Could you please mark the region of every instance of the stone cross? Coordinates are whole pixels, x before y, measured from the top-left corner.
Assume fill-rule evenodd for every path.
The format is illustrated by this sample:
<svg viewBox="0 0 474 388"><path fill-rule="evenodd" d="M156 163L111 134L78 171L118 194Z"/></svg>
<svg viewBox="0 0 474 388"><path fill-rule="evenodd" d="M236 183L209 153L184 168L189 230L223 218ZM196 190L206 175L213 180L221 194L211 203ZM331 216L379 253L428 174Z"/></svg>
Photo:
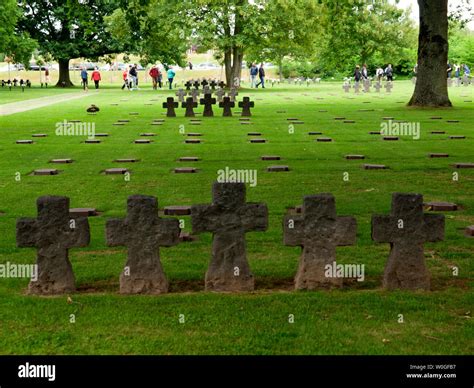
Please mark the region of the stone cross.
<svg viewBox="0 0 474 388"><path fill-rule="evenodd" d="M355 218L351 217L338 217L336 213L335 200L333 194L321 194L312 196L308 196L304 198L302 214L287 214L284 219L284 244L291 246L302 246L303 250L295 280L295 289L309 289L337 287L342 287L343 279L339 277L325 277L325 266L336 261L336 246L355 245L357 225Z"/></svg>
<svg viewBox="0 0 474 388"><path fill-rule="evenodd" d="M210 83L205 79L203 79L201 83L201 84L203 87L204 88Z"/></svg>
<svg viewBox="0 0 474 388"><path fill-rule="evenodd" d="M212 94L212 90L211 92L209 85L205 85L203 88L203 94Z"/></svg>
<svg viewBox="0 0 474 388"><path fill-rule="evenodd" d="M254 106L254 102L249 100L251 99L249 97L245 97L244 96L243 101L239 102L238 105L242 110L241 116L246 117L250 117L251 115L250 107L251 108L255 107Z"/></svg>
<svg viewBox="0 0 474 388"><path fill-rule="evenodd" d="M467 74L464 74L463 77L463 84L465 87L469 86L470 82L470 80Z"/></svg>
<svg viewBox="0 0 474 388"><path fill-rule="evenodd" d="M232 115L232 113L231 108L235 107L235 102L231 101L230 97L224 97L222 102L219 103L219 107L222 108L223 108L223 116L226 117L231 117Z"/></svg>
<svg viewBox="0 0 474 388"><path fill-rule="evenodd" d="M216 98L213 98L211 94L206 94L203 96L205 97L200 99L200 104L204 106L203 117L212 117L214 116L212 106L214 104L216 104Z"/></svg>
<svg viewBox="0 0 474 388"><path fill-rule="evenodd" d="M200 83L197 79L196 81L194 81L193 85L195 89L199 89Z"/></svg>
<svg viewBox="0 0 474 388"><path fill-rule="evenodd" d="M125 294L159 294L168 292L168 282L164 274L160 260L159 248L163 246L168 247L178 244L180 231L178 219L163 219L158 216L158 203L156 198L151 196L135 195L129 197L127 203L127 215L125 219L109 219L106 224L106 240L108 246L126 246L128 250L127 263L120 277L120 293Z"/></svg>
<svg viewBox="0 0 474 388"><path fill-rule="evenodd" d="M387 93L391 93L391 89L393 88L392 82L388 81L390 82L386 82L385 87Z"/></svg>
<svg viewBox="0 0 474 388"><path fill-rule="evenodd" d="M224 89L225 85L226 84L222 81L221 80L218 84L218 86L222 89Z"/></svg>
<svg viewBox="0 0 474 388"><path fill-rule="evenodd" d="M215 93L217 97L217 101L220 102L221 102L225 94L225 90L221 88L222 89L218 89Z"/></svg>
<svg viewBox="0 0 474 388"><path fill-rule="evenodd" d="M199 90L198 89L194 89L190 91L188 95L191 96L192 96L193 101L196 102L198 101L198 97L200 94Z"/></svg>
<svg viewBox="0 0 474 388"><path fill-rule="evenodd" d="M189 91L191 88L192 84L189 80L183 85L185 86L187 91Z"/></svg>
<svg viewBox="0 0 474 388"><path fill-rule="evenodd" d="M67 251L71 248L88 246L90 239L89 223L86 217L73 219L69 216L69 197L44 196L37 199L38 218L34 219L30 218L19 218L16 225L16 235L18 247L37 247L37 280L29 283L28 290L30 294L48 295L75 292L75 286L74 275Z"/></svg>
<svg viewBox="0 0 474 388"><path fill-rule="evenodd" d="M349 89L351 88L350 84L347 82L346 81L343 85L343 88L346 93L349 93Z"/></svg>
<svg viewBox="0 0 474 388"><path fill-rule="evenodd" d="M176 117L175 108L179 107L179 103L174 101L174 98L172 97L168 97L166 102L163 102L163 108L167 108L167 112L166 116L169 117Z"/></svg>
<svg viewBox="0 0 474 388"><path fill-rule="evenodd" d="M215 90L216 85L217 87L217 82L214 80L213 79L210 83L210 85L213 91L214 90Z"/></svg>
<svg viewBox="0 0 474 388"><path fill-rule="evenodd" d="M369 79L365 79L367 80L364 80L364 92L369 93L370 91L371 84Z"/></svg>
<svg viewBox="0 0 474 388"><path fill-rule="evenodd" d="M193 108L195 108L198 106L197 102L194 101L192 97L188 97L186 100L186 102L182 102L182 108L186 108L185 115L185 117L195 117L195 114Z"/></svg>
<svg viewBox="0 0 474 388"><path fill-rule="evenodd" d="M223 291L250 291L254 289L254 279L251 273L246 256L246 248L245 233L252 231L265 231L268 226L268 209L264 203L246 203L246 189L244 183L221 183L215 182L212 190L213 204L191 206L191 212L193 233L213 232L212 259L205 278L206 290Z"/></svg>
<svg viewBox="0 0 474 388"><path fill-rule="evenodd" d="M239 94L237 90L238 89L233 88L229 91L228 96L229 96L231 101L234 102L235 102L235 97Z"/></svg>
<svg viewBox="0 0 474 388"><path fill-rule="evenodd" d="M359 82L355 82L355 83L353 87L355 91L355 93L359 93L360 89L360 84Z"/></svg>
<svg viewBox="0 0 474 388"><path fill-rule="evenodd" d="M380 82L376 82L378 83L375 83L374 88L375 88L377 93L380 93L380 88L381 90L382 86Z"/></svg>
<svg viewBox="0 0 474 388"><path fill-rule="evenodd" d="M423 289L428 290L430 286L430 276L425 264L423 244L427 242L436 242L444 239L444 215L423 213L423 196L418 194L412 194L394 193L392 197L392 204L391 215L387 216L373 215L372 220L372 239L377 242L384 243L390 243L391 247L389 257L385 269L383 281L384 287L388 289Z"/></svg>
<svg viewBox="0 0 474 388"><path fill-rule="evenodd" d="M187 93L182 89L180 89L174 94L178 97L179 101L180 102L184 102L184 97L185 97Z"/></svg>

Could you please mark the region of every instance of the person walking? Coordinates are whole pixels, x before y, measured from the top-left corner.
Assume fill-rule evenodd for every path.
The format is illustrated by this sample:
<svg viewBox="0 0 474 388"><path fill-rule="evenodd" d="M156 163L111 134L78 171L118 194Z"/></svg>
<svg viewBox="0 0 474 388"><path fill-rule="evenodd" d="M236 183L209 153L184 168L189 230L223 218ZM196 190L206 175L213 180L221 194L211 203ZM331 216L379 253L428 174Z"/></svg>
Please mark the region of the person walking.
<svg viewBox="0 0 474 388"><path fill-rule="evenodd" d="M137 88L137 70L135 66L130 65L129 68L130 87L130 90L133 90Z"/></svg>
<svg viewBox="0 0 474 388"><path fill-rule="evenodd" d="M392 82L393 80L393 69L391 64L388 64L388 65L384 72L386 77L387 77L387 82Z"/></svg>
<svg viewBox="0 0 474 388"><path fill-rule="evenodd" d="M48 86L49 81L50 83L50 75L48 66L46 66L45 69L45 74L44 72L45 78L45 85L47 89Z"/></svg>
<svg viewBox="0 0 474 388"><path fill-rule="evenodd" d="M367 64L364 64L362 68L362 77L365 81L366 80L368 79L368 75Z"/></svg>
<svg viewBox="0 0 474 388"><path fill-rule="evenodd" d="M158 66L156 67L158 74L157 79L158 85L161 90L162 86L162 73L159 67Z"/></svg>
<svg viewBox="0 0 474 388"><path fill-rule="evenodd" d="M95 85L95 89L98 90L99 88L99 84L101 80L101 76L99 71L97 67L96 67L94 71L93 71L91 76L91 80L94 81Z"/></svg>
<svg viewBox="0 0 474 388"><path fill-rule="evenodd" d="M461 74L461 68L459 64L457 63L455 64L454 65L454 70L455 78L460 78Z"/></svg>
<svg viewBox="0 0 474 388"><path fill-rule="evenodd" d="M122 88L120 89L124 90L125 88L129 89L129 79L128 70L125 68L122 75L123 81L124 82Z"/></svg>
<svg viewBox="0 0 474 388"><path fill-rule="evenodd" d="M255 87L256 85L256 78L258 74L258 69L257 67L253 62L250 69L251 84L251 88Z"/></svg>
<svg viewBox="0 0 474 388"><path fill-rule="evenodd" d="M380 67L378 67L376 71L376 75L378 82L381 82L382 78L384 74L384 70Z"/></svg>
<svg viewBox="0 0 474 388"><path fill-rule="evenodd" d="M360 70L360 66L358 65L357 64L353 75L354 76L354 80L356 83L360 82L361 78L362 78L362 74Z"/></svg>
<svg viewBox="0 0 474 388"><path fill-rule="evenodd" d="M88 90L88 75L87 71L85 67L82 67L81 74L81 78L84 92Z"/></svg>
<svg viewBox="0 0 474 388"><path fill-rule="evenodd" d="M448 79L451 78L453 68L452 67L452 66L448 60L447 65L447 77Z"/></svg>
<svg viewBox="0 0 474 388"><path fill-rule="evenodd" d="M172 87L173 81L176 74L172 67L169 67L168 72L167 70L167 75L169 84L169 88L171 91Z"/></svg>
<svg viewBox="0 0 474 388"><path fill-rule="evenodd" d="M149 72L149 74L152 80L153 90L157 90L158 78L158 70L156 66L157 65L153 65Z"/></svg>
<svg viewBox="0 0 474 388"><path fill-rule="evenodd" d="M256 88L258 88L259 85L262 85L262 88L265 88L265 83L264 85L265 78L265 74L264 65L265 64L261 63L259 69L258 68L258 73L260 81L260 82L256 84Z"/></svg>

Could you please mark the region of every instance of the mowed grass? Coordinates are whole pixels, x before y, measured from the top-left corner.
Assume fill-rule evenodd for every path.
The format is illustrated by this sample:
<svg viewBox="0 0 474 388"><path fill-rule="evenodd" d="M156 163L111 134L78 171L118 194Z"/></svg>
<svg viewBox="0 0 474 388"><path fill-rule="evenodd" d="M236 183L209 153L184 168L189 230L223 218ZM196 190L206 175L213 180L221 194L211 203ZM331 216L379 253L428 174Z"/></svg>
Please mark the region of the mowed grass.
<svg viewBox="0 0 474 388"><path fill-rule="evenodd" d="M345 95L337 82L307 87L283 86L261 90L241 90L238 100L249 95L255 102L251 125L241 125L237 117L221 118L222 109L214 108L216 118L203 118L200 126L191 125L180 107L175 118L166 118L161 104L170 93L145 89L134 93L111 89L90 92L86 98L0 118L2 135L0 142L0 263L35 263L35 250L15 248L15 224L17 217L36 216L36 198L42 195L65 195L71 198L71 207L95 207L101 216L89 218L92 234L90 247L69 251L79 292L71 296L75 303L67 304L67 296L39 297L25 295L26 279L0 279L0 354L472 354L474 349L471 315L473 304L472 285L474 240L463 236L463 228L474 223L474 170L453 170L451 162L474 162L474 108L472 88L450 88L454 109L410 109L405 106L413 90L410 82L396 82L393 94ZM200 234L198 241L160 250L163 266L170 283L170 294L159 296L119 296L118 279L126 259L126 248L108 248L105 244L105 219L125 216L127 196L134 194L157 195L160 207L211 202L211 187L219 169L257 169L258 186L247 188L247 201L263 201L269 206L269 231L247 233L247 255L256 280L256 292L237 294L205 293L204 278L211 252L211 234ZM340 291L293 292L292 284L301 249L282 245L282 218L288 208L302 203L302 196L323 192L335 194L338 215L354 215L358 223L357 246L337 248L337 262L365 265L365 282L350 282ZM425 244L426 261L432 275L432 292L386 292L380 286L390 244L375 244L370 237L371 214L389 214L392 192L415 192L423 194L425 201L446 201L458 203L460 211L446 213L446 241ZM386 142L367 132L380 130L383 116L421 124L421 138L403 137L397 142ZM66 119L94 122L97 131L111 134L99 144L84 144L85 137L55 136L56 124ZM53 167L47 162L53 158L73 158L74 164L53 166L62 170L58 176L29 176L34 169ZM105 176L100 172L109 167L131 168L130 182L122 176ZM202 133L202 144L185 144L181 131ZM157 132L152 144L133 144L141 132ZM48 137L35 139L36 145L15 145L17 139L30 139L33 133L48 133ZM289 164L290 173L266 173L267 165ZM319 131L335 140L331 143L317 143L308 131ZM173 167L198 166L198 174L173 174ZM247 132L261 132L267 144L250 144ZM390 170L367 171L360 168L362 163L386 164ZM281 162L263 162L259 156L267 154L281 155ZM93 102L102 109L95 117L86 114L85 109ZM112 163L115 158L140 158L140 163L126 164ZM429 152L449 152L449 159L429 159ZM200 156L200 162L183 163L176 160L182 156ZM343 159L344 154L365 154L366 161ZM357 121L349 125L333 119L338 115ZM304 124L291 127L286 118L303 119ZM150 126L152 119L165 118L163 126ZM120 118L131 122L121 127L111 125ZM466 140L449 140L448 135L466 135ZM190 217L179 217L185 220L185 230L190 231ZM431 130L446 130L446 135L431 135ZM459 276L453 276L452 267L459 267ZM70 323L70 314L76 314L76 323ZM454 171L459 172L459 180L452 180ZM289 323L289 314L294 314L294 323ZM431 120L432 116L441 116L443 120ZM399 314L403 315L404 323L399 323ZM0 91L0 101L7 101Z"/></svg>

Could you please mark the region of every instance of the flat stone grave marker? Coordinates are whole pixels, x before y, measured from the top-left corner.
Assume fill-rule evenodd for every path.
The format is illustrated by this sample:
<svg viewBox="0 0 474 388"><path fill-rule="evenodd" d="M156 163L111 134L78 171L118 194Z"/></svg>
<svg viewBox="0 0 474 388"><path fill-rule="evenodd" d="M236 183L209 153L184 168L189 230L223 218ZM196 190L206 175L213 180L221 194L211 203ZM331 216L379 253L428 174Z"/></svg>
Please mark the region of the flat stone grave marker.
<svg viewBox="0 0 474 388"><path fill-rule="evenodd" d="M297 118L288 118L285 120L290 121L299 121L299 119Z"/></svg>
<svg viewBox="0 0 474 388"><path fill-rule="evenodd" d="M326 137L319 137L321 138L317 138L316 141L319 142L330 142L334 141L330 138Z"/></svg>
<svg viewBox="0 0 474 388"><path fill-rule="evenodd" d="M86 217L90 217L97 216L98 214L97 210L94 208L73 208L69 209L69 215L73 218Z"/></svg>
<svg viewBox="0 0 474 388"><path fill-rule="evenodd" d="M47 137L49 135L45 134L39 133L41 134L32 134L32 137L41 138Z"/></svg>
<svg viewBox="0 0 474 388"><path fill-rule="evenodd" d="M454 211L458 210L458 205L454 203L446 202L429 202L424 204L426 210L431 211Z"/></svg>
<svg viewBox="0 0 474 388"><path fill-rule="evenodd" d="M165 119L153 119L153 122L160 123L164 123L165 121Z"/></svg>
<svg viewBox="0 0 474 388"><path fill-rule="evenodd" d="M312 131L308 132L308 135L322 135L322 132L315 131Z"/></svg>
<svg viewBox="0 0 474 388"><path fill-rule="evenodd" d="M381 135L381 131L369 131L368 134L373 135Z"/></svg>
<svg viewBox="0 0 474 388"><path fill-rule="evenodd" d="M250 118L239 118L238 120L242 122L246 122L250 121Z"/></svg>
<svg viewBox="0 0 474 388"><path fill-rule="evenodd" d="M33 175L37 175L41 176L48 175L55 175L59 174L59 170L55 169L37 169L33 171Z"/></svg>
<svg viewBox="0 0 474 388"><path fill-rule="evenodd" d="M355 123L355 120L344 120L343 123L347 124L354 123Z"/></svg>
<svg viewBox="0 0 474 388"><path fill-rule="evenodd" d="M97 139L86 139L84 143L89 144L100 144L101 142L101 140Z"/></svg>
<svg viewBox="0 0 474 388"><path fill-rule="evenodd" d="M197 173L197 168L193 167L176 167L178 168L174 168L174 173Z"/></svg>
<svg viewBox="0 0 474 388"><path fill-rule="evenodd" d="M388 169L388 167L384 165L378 164L363 164L362 167L363 168L367 170L375 170L384 169Z"/></svg>
<svg viewBox="0 0 474 388"><path fill-rule="evenodd" d="M238 106L243 109L242 110L241 116L248 117L252 116L251 115L250 107L251 108L253 108L255 104L254 103L252 100L251 102L249 97L244 97L242 101L238 103Z"/></svg>
<svg viewBox="0 0 474 388"><path fill-rule="evenodd" d="M114 126L123 126L126 124L122 122L117 122L112 124Z"/></svg>
<svg viewBox="0 0 474 388"><path fill-rule="evenodd" d="M231 117L232 115L231 107L232 108L236 107L235 106L235 102L231 101L230 98L231 97L224 97L222 102L219 103L219 107L222 108L223 108L223 117Z"/></svg>
<svg viewBox="0 0 474 388"><path fill-rule="evenodd" d="M174 98L172 97L168 97L166 102L163 102L163 103L162 107L167 109L166 116L169 117L176 117L175 108L179 107L179 103L174 101Z"/></svg>
<svg viewBox="0 0 474 388"><path fill-rule="evenodd" d="M428 154L428 157L431 158L445 158L449 157L449 154L445 153L432 153Z"/></svg>
<svg viewBox="0 0 474 388"><path fill-rule="evenodd" d="M181 157L180 156L179 161L182 162L199 161L200 159L199 157L192 156L188 157Z"/></svg>
<svg viewBox="0 0 474 388"><path fill-rule="evenodd" d="M163 212L164 210L164 215L175 216L179 216L190 215L191 213L191 206L184 206L178 205L180 206L168 206L164 207Z"/></svg>
<svg viewBox="0 0 474 388"><path fill-rule="evenodd" d="M442 117L440 116L433 116L429 118L432 120L442 120Z"/></svg>
<svg viewBox="0 0 474 388"><path fill-rule="evenodd" d="M185 143L190 144L197 144L201 143L201 140L199 139L185 139Z"/></svg>
<svg viewBox="0 0 474 388"><path fill-rule="evenodd" d="M389 121L393 121L394 119L394 117L383 117L382 120Z"/></svg>
<svg viewBox="0 0 474 388"><path fill-rule="evenodd" d="M280 111L276 111L276 113L280 114L285 113L287 112L284 110L278 110Z"/></svg>
<svg viewBox="0 0 474 388"><path fill-rule="evenodd" d="M334 196L330 194L321 194L317 195L304 197L303 205L300 214L295 214L290 210L283 218L284 238L284 244L290 246L299 246L303 248L295 280L295 290L308 289L342 287L343 278L326 276L326 266L336 262L336 246L355 245L357 225L355 217L343 217L337 216Z"/></svg>
<svg viewBox="0 0 474 388"><path fill-rule="evenodd" d="M140 136L145 137L152 137L156 136L156 133L151 133L148 132L144 133L140 133Z"/></svg>
<svg viewBox="0 0 474 388"><path fill-rule="evenodd" d="M139 112L129 112L129 115L134 115L132 116L139 115Z"/></svg>
<svg viewBox="0 0 474 388"><path fill-rule="evenodd" d="M263 155L262 157L261 155L261 160L264 161L268 161L281 160L281 157L276 155Z"/></svg>
<svg viewBox="0 0 474 388"><path fill-rule="evenodd" d="M450 123L458 123L461 121L459 120L448 120L445 122Z"/></svg>
<svg viewBox="0 0 474 388"><path fill-rule="evenodd" d="M107 133L97 133L96 132L95 137L107 137L110 135Z"/></svg>
<svg viewBox="0 0 474 388"><path fill-rule="evenodd" d="M131 121L127 119L120 119L116 121L119 123L128 123Z"/></svg>
<svg viewBox="0 0 474 388"><path fill-rule="evenodd" d="M423 214L423 196L419 194L394 193L392 197L392 207L390 216L372 215L372 240L381 243L390 243L390 254L384 271L383 286L387 289L430 289L430 276L425 263L423 244L427 242L436 242L444 239L444 231L445 221L443 215Z"/></svg>
<svg viewBox="0 0 474 388"><path fill-rule="evenodd" d="M191 217L193 234L208 232L213 233L212 252L211 262L207 271L205 281L206 290L219 291L252 291L254 287L254 278L250 271L249 265L246 256L246 250L245 233L253 231L265 231L268 227L268 209L264 203L246 203L246 188L244 183L222 183L214 182L212 192L212 203L204 205L194 205L191 209Z"/></svg>
<svg viewBox="0 0 474 388"><path fill-rule="evenodd" d="M73 160L69 158L65 158L63 159L54 159L50 160L50 163L57 164L64 164L73 163Z"/></svg>
<svg viewBox="0 0 474 388"><path fill-rule="evenodd" d="M472 225L465 228L465 235L469 237L474 237L474 225Z"/></svg>
<svg viewBox="0 0 474 388"><path fill-rule="evenodd" d="M399 139L399 137L395 136L383 136L382 140L383 139L385 141L398 141Z"/></svg>
<svg viewBox="0 0 474 388"><path fill-rule="evenodd" d="M334 117L334 120L344 120L347 118L343 117Z"/></svg>
<svg viewBox="0 0 474 388"><path fill-rule="evenodd" d="M365 156L364 155L352 154L348 154L350 155L345 155L345 159L350 160L356 160L365 159Z"/></svg>
<svg viewBox="0 0 474 388"><path fill-rule="evenodd" d="M114 162L119 163L135 163L140 161L139 159L133 158L118 158L120 159L115 159Z"/></svg>
<svg viewBox="0 0 474 388"><path fill-rule="evenodd" d="M186 136L193 137L199 137L203 135L200 133L190 132L186 134L188 135Z"/></svg>
<svg viewBox="0 0 474 388"><path fill-rule="evenodd" d="M129 196L127 203L127 215L125 219L109 219L106 224L106 241L108 246L124 246L128 247L127 263L120 277L120 294L159 294L168 292L168 282L164 274L160 259L159 249L163 246L169 247L178 244L180 232L178 219L163 219L158 216L158 202L156 197L139 195Z"/></svg>
<svg viewBox="0 0 474 388"><path fill-rule="evenodd" d="M429 133L434 134L443 134L447 133L445 131L437 130L436 131L432 131Z"/></svg>
<svg viewBox="0 0 474 388"><path fill-rule="evenodd" d="M259 132L248 132L247 135L250 136L260 136L263 135Z"/></svg>
<svg viewBox="0 0 474 388"><path fill-rule="evenodd" d="M128 173L131 172L126 168L109 168L104 171L106 175L116 175Z"/></svg>
<svg viewBox="0 0 474 388"><path fill-rule="evenodd" d="M149 139L138 139L133 142L136 144L149 144L153 141Z"/></svg>
<svg viewBox="0 0 474 388"><path fill-rule="evenodd" d="M474 168L474 163L456 163L452 164L453 167L459 169Z"/></svg>
<svg viewBox="0 0 474 388"><path fill-rule="evenodd" d="M17 139L16 144L34 144L33 140L18 140Z"/></svg>
<svg viewBox="0 0 474 388"><path fill-rule="evenodd" d="M69 197L60 197L44 196L37 199L38 218L21 218L16 221L16 238L18 247L37 247L37 265L38 275L36 281L31 281L28 288L29 294L48 295L75 292L75 282L72 267L68 257L69 248L85 247L89 244L90 238L89 226L87 218L76 219L71 229L71 218L69 212Z"/></svg>
<svg viewBox="0 0 474 388"><path fill-rule="evenodd" d="M250 143L266 143L266 139L258 138L256 139L250 139Z"/></svg>
<svg viewBox="0 0 474 388"><path fill-rule="evenodd" d="M285 172L290 171L289 166L285 165L275 165L271 166L268 166L267 169L268 172Z"/></svg>
<svg viewBox="0 0 474 388"><path fill-rule="evenodd" d="M464 139L467 137L463 135L452 135L454 136L449 136L449 139L457 140Z"/></svg>

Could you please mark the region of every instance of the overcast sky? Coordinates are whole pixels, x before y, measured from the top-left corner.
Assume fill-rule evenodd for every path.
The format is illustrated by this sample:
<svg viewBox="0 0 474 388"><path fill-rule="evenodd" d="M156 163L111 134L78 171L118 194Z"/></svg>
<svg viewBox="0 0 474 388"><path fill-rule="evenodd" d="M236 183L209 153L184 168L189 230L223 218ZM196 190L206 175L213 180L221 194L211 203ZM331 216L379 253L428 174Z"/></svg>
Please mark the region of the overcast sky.
<svg viewBox="0 0 474 388"><path fill-rule="evenodd" d="M418 9L418 5L416 0L400 0L398 7L406 9L411 6L412 12L412 17L417 21L418 21L419 15ZM471 20L469 24L469 28L474 31L474 16L468 14L470 13L466 11L466 16L470 16ZM463 2L460 0L449 0L449 6L451 7L455 7ZM472 0L471 2L471 6L474 6L474 2Z"/></svg>

